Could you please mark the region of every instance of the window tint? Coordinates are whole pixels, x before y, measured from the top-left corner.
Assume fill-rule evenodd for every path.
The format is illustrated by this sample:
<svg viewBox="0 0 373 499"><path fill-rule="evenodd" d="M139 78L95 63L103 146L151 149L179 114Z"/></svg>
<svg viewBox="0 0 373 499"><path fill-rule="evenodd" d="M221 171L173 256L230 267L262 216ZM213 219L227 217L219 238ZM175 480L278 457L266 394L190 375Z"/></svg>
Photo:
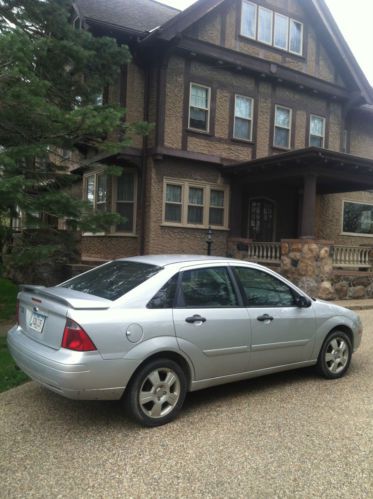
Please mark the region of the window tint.
<svg viewBox="0 0 373 499"><path fill-rule="evenodd" d="M258 270L241 267L236 267L236 271L245 293L248 307L289 307L294 305L294 297L292 291L287 285L276 278L264 272Z"/></svg>
<svg viewBox="0 0 373 499"><path fill-rule="evenodd" d="M238 305L237 298L230 278L227 269L223 267L219 268L213 268L197 269L183 272L181 287L181 299L183 306L190 307L212 308L215 307L230 307Z"/></svg>
<svg viewBox="0 0 373 499"><path fill-rule="evenodd" d="M110 300L116 300L154 275L162 269L156 266L137 262L115 261L99 267L86 274L78 276L60 286Z"/></svg>
<svg viewBox="0 0 373 499"><path fill-rule="evenodd" d="M156 309L173 308L177 284L179 274L177 274L171 278L156 294L150 301L147 306L149 308Z"/></svg>

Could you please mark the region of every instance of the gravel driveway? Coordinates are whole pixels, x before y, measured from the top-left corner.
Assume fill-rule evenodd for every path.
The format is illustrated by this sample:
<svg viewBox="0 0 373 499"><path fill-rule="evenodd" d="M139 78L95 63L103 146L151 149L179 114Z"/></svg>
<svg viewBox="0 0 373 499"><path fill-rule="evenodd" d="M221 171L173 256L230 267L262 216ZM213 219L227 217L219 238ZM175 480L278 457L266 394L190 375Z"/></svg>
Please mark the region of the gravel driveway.
<svg viewBox="0 0 373 499"><path fill-rule="evenodd" d="M365 327L362 347L355 355L347 378L331 382L316 377L311 369L276 375L207 390L189 395L180 418L169 425L151 430L137 427L122 415L120 407L115 403L78 402L66 400L31 383L0 395L0 498L22 497L69 498L101 497L105 498L126 497L192 497L308 498L315 497L362 498L373 497L373 311L361 311Z"/></svg>

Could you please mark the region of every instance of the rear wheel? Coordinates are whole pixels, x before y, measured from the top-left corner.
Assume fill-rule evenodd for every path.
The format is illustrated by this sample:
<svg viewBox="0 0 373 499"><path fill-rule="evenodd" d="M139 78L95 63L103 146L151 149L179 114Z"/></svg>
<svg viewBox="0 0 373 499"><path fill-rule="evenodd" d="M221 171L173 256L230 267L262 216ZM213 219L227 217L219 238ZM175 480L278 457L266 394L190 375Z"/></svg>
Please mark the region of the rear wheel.
<svg viewBox="0 0 373 499"><path fill-rule="evenodd" d="M347 334L342 331L335 331L327 337L320 352L317 367L320 374L327 379L336 379L342 377L347 371L351 362L352 350L351 341Z"/></svg>
<svg viewBox="0 0 373 499"><path fill-rule="evenodd" d="M187 387L186 377L184 372L180 366L176 362L169 359L156 359L144 365L135 375L128 388L127 399L128 407L131 415L136 421L145 426L152 427L159 426L167 423L174 419L178 414L183 404L185 398Z"/></svg>

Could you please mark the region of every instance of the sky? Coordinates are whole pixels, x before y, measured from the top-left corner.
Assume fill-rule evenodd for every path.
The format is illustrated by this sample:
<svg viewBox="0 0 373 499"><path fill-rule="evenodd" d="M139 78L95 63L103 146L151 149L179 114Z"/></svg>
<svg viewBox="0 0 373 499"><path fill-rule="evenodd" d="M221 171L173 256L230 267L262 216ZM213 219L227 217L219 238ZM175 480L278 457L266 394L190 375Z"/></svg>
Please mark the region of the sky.
<svg viewBox="0 0 373 499"><path fill-rule="evenodd" d="M354 0L352 9L352 2L347 0L325 0L355 57L359 63L372 87L373 85L373 0ZM157 0L166 4L183 10L197 0Z"/></svg>

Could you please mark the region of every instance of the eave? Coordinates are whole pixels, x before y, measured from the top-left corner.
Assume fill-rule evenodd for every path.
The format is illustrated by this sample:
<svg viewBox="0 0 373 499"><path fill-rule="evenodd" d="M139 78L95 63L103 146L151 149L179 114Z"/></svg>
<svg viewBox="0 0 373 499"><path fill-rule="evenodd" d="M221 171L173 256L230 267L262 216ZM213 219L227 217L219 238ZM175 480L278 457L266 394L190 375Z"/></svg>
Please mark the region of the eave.
<svg viewBox="0 0 373 499"><path fill-rule="evenodd" d="M348 100L351 96L351 92L342 87L308 75L306 74L266 60L245 54L206 42L185 37L180 40L174 48L175 51L191 58L198 58L217 66L238 73L247 72L278 83L287 83L299 90L305 91L326 96L333 99Z"/></svg>

